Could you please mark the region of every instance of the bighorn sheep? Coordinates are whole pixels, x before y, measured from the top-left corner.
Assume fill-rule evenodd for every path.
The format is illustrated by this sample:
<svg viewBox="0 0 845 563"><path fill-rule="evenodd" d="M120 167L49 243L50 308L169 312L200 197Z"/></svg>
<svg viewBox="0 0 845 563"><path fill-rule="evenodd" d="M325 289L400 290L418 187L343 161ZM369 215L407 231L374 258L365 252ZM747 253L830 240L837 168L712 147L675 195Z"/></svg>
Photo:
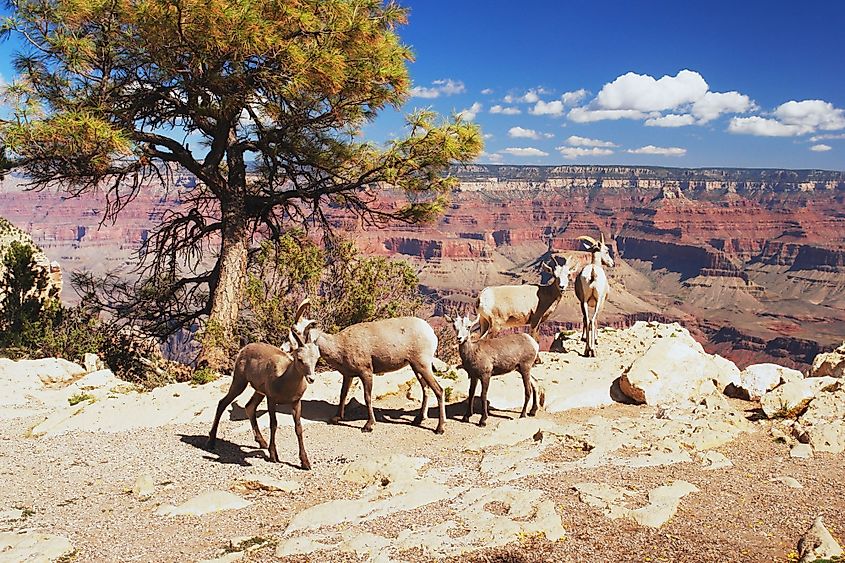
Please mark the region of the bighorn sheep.
<svg viewBox="0 0 845 563"><path fill-rule="evenodd" d="M262 449L269 449L270 462L279 462L275 441L277 420L275 408L277 404L291 404L292 408L295 430L298 441L301 467L307 470L311 468L304 446L301 419L301 398L307 387L307 383L313 383L316 364L320 356L319 348L313 342L303 341L295 332L290 334L296 342L296 346L291 343L292 351L288 353L277 347L264 343L251 343L241 349L235 361L232 384L227 394L219 401L214 421L210 431L207 448L214 449L218 426L221 416L230 403L245 390L248 384L256 391L246 405L245 410L249 418L256 441ZM257 423L256 409L266 395L270 420L270 441L269 446L262 435Z"/></svg>
<svg viewBox="0 0 845 563"><path fill-rule="evenodd" d="M554 269L543 263L543 270L553 273L553 280L547 285L534 284L491 286L483 289L480 293L476 304L482 338L488 335L495 336L502 328L529 325L531 337L539 341L539 325L553 313L569 283L569 274L571 259L565 257L562 264L558 262L557 258L553 257Z"/></svg>
<svg viewBox="0 0 845 563"><path fill-rule="evenodd" d="M585 242L586 249L591 253L591 263L582 268L575 280L575 293L580 303L582 312L583 328L582 340L586 342L584 357L595 357L595 347L597 335L597 318L606 301L609 290L607 277L602 266L614 267L614 262L605 243L604 237L602 233L599 242L588 236L580 236L576 238ZM593 314L590 315L589 306L593 306Z"/></svg>
<svg viewBox="0 0 845 563"><path fill-rule="evenodd" d="M363 433L372 431L375 421L371 398L373 379L373 374L381 374L410 365L422 387L422 401L420 411L413 423L419 426L426 417L428 396L426 386L431 388L438 400L439 412L439 422L435 431L438 435L444 433L445 413L444 391L434 377L432 365L438 341L433 329L425 320L415 317L400 317L356 324L348 327L335 334L328 334L317 328L311 328L311 340L319 347L322 358L328 365L342 374L343 378L337 415L328 422L335 424L344 419L346 399L353 377L360 377L363 384L365 400L368 412L368 420L362 429ZM304 332L312 321L303 317L294 327L294 331Z"/></svg>
<svg viewBox="0 0 845 563"><path fill-rule="evenodd" d="M531 370L539 351L539 345L535 339L526 333L511 334L496 338L486 338L474 343L471 338L472 328L479 323L479 317L472 321L467 317L452 318L446 315L446 320L452 323L457 334L462 365L470 379L469 395L467 401L467 409L462 421L468 422L473 413L473 402L477 381L481 380L482 415L478 426L485 426L488 415L487 393L491 376L517 371L521 374L525 392L525 398L520 418L525 418L529 401L533 395L533 406L528 415L533 417L538 409L537 387L531 376Z"/></svg>

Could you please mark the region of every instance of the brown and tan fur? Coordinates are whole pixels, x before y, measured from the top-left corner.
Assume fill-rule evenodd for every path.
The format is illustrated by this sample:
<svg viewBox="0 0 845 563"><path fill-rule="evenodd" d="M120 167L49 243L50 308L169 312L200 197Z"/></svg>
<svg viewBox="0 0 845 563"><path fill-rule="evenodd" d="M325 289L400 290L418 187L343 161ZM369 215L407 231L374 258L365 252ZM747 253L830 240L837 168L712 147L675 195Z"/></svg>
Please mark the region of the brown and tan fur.
<svg viewBox="0 0 845 563"><path fill-rule="evenodd" d="M331 419L330 423L338 423L344 419L347 395L353 378L358 376L363 384L365 400L368 412L368 420L362 429L363 433L372 431L375 421L371 397L374 374L389 372L410 365L420 384L422 391L422 403L419 413L413 423L419 426L426 417L428 396L426 387L430 387L438 400L439 420L435 433L443 434L445 421L445 403L443 390L434 376L432 365L438 341L433 329L425 320L415 317L400 317L352 325L335 334L328 334L318 329L312 329L310 336L320 349L321 356L328 365L342 374L343 378L337 415ZM300 323L312 322L303 318Z"/></svg>
<svg viewBox="0 0 845 563"><path fill-rule="evenodd" d="M481 339L477 342L473 342L471 336L472 327L479 322L477 317L474 322L467 317L452 318L447 316L447 320L452 322L458 336L462 366L470 378L469 395L467 401L467 409L462 421L468 422L473 413L473 406L476 384L481 380L482 415L478 426L486 426L488 411L487 394L491 377L516 371L521 374L525 393L525 398L520 418L525 418L529 400L533 397L533 406L527 416L534 416L538 409L538 394L536 385L531 376L531 370L539 351L539 346L536 340L529 335L524 333L506 335L501 337Z"/></svg>
<svg viewBox="0 0 845 563"><path fill-rule="evenodd" d="M251 385L255 391L245 407L256 440L261 448L268 449L271 462L279 462L275 441L277 426L276 405L291 405L298 444L301 467L306 470L311 468L304 445L301 418L301 400L308 383L312 383L316 365L319 358L319 348L313 343L300 341L298 346L289 353L267 343L251 343L241 349L235 361L232 383L228 392L219 402L207 444L209 449L213 449L216 443L216 435L221 416L230 403L246 389L247 385ZM256 410L265 396L267 400L270 423L270 441L269 446L258 428Z"/></svg>
<svg viewBox="0 0 845 563"><path fill-rule="evenodd" d="M597 318L605 303L609 292L609 285L603 265L614 267L614 262L610 255L602 233L600 242L585 235L577 238L585 242L587 249L591 254L591 263L583 267L575 281L575 292L581 306L583 327L582 340L586 341L584 356L589 357L595 357L595 350L597 335ZM590 306L594 310L590 315Z"/></svg>

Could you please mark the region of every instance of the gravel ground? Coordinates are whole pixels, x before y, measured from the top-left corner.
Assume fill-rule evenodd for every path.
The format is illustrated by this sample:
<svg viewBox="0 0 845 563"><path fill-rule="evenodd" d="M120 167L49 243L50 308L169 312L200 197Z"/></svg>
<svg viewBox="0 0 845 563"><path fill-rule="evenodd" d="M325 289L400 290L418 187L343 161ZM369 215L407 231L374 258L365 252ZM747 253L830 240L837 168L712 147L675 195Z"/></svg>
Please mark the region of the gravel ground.
<svg viewBox="0 0 845 563"><path fill-rule="evenodd" d="M353 420L339 426L306 424L305 442L314 471L300 471L292 427L281 427L278 442L282 464L269 464L264 453L255 448L247 420L222 420L216 452L203 450L207 427L198 425L167 426L143 431L116 433L73 433L46 439L22 438L23 431L39 419L0 420L0 511L14 507L28 509L25 520L0 525L0 529L27 528L67 536L77 549L73 561L192 561L219 556L232 538L276 538L295 514L305 508L330 499L355 498L360 488L337 478L340 471L352 460L390 453L428 457L431 467L462 466L467 478L457 477L448 484L476 483L482 454L463 451L463 444L516 413L493 411L487 429L450 419L444 436L433 435L436 420L427 420L422 429L409 425L416 412L403 397L380 400L383 417L372 434L361 434L365 411L354 403L349 413ZM567 535L562 541L550 542L541 537L526 537L505 547L468 553L449 561L509 562L542 561L784 561L819 512L836 538L845 537L845 472L842 455L821 454L806 460L790 459L788 447L771 439L766 421L757 423L755 431L718 450L734 462L733 468L707 471L697 462L647 468L601 467L540 476L528 476L510 483L518 487L540 489L553 499ZM659 530L644 528L627 519L612 520L580 501L572 486L590 480L644 492L631 500L645 502L645 491L677 479L687 480L701 490L682 499L677 514ZM199 516L163 517L153 514L159 504L177 504L197 494L213 489L232 490L253 502L249 507ZM448 519L450 510L443 502L371 522L370 531L389 537L419 523L436 523ZM244 492L232 487L251 471L303 484L299 492ZM597 414L607 417L638 415L643 407L616 405L600 409L583 409L552 415L541 412L539 416L561 422L580 421ZM149 500L140 500L130 491L137 477L150 473L157 489ZM356 557L332 552L319 552L287 561L357 561ZM272 542L246 554L245 561L276 561ZM545 461L569 460L578 454L564 448L549 448L543 455ZM429 561L421 548L399 553L401 560ZM771 479L777 476L795 477L804 487L796 490ZM495 514L508 508L494 504L487 508ZM460 403L449 408L451 416L462 411Z"/></svg>

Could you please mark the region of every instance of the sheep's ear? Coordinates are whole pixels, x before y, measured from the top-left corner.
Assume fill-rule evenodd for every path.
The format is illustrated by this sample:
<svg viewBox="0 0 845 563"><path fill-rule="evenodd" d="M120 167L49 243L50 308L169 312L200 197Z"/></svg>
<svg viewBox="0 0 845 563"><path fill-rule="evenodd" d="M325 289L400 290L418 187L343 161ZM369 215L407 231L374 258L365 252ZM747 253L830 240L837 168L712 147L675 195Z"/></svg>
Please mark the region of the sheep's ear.
<svg viewBox="0 0 845 563"><path fill-rule="evenodd" d="M454 318L448 315L444 315L444 318L447 322L452 323L454 322Z"/></svg>
<svg viewBox="0 0 845 563"><path fill-rule="evenodd" d="M297 322L310 307L310 299L306 297L300 304L297 309L294 319L294 325Z"/></svg>
<svg viewBox="0 0 845 563"><path fill-rule="evenodd" d="M296 342L298 346L296 347L301 347L305 346L301 338L297 332L289 330L289 337L292 337Z"/></svg>

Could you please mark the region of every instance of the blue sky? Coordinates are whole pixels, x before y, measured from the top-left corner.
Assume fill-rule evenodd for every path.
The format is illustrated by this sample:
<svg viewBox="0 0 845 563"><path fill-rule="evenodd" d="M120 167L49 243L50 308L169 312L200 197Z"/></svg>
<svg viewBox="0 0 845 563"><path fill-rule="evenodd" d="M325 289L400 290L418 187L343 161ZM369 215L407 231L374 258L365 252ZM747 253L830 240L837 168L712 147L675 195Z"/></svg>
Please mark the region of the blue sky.
<svg viewBox="0 0 845 563"><path fill-rule="evenodd" d="M428 106L442 113L459 112L480 124L487 140L482 162L522 164L621 164L845 169L845 49L840 34L845 15L845 2L711 1L521 1L399 0L411 10L409 24L399 30L405 42L414 48L416 59L410 66L415 90L401 112L387 111L366 129L366 138L381 142L400 132L401 113ZM14 77L10 59L15 43L0 43L0 75L7 81Z"/></svg>
<svg viewBox="0 0 845 563"><path fill-rule="evenodd" d="M418 96L409 100L403 111L430 106L443 113L469 109L487 137L483 162L550 164L580 163L845 169L845 46L841 38L841 24L845 19L845 2L781 2L581 1L467 2L439 0L404 0L411 11L409 24L399 31L417 56L410 68ZM385 115L366 131L372 138L383 139L399 128L398 115Z"/></svg>

